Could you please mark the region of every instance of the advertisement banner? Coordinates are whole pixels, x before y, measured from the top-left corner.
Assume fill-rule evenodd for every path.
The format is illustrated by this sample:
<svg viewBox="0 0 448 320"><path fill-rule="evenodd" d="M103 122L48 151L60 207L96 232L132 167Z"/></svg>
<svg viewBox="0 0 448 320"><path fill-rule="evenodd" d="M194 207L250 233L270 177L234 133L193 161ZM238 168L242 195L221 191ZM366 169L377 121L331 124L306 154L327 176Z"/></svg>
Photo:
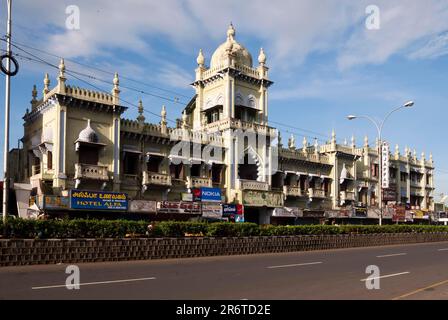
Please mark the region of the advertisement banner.
<svg viewBox="0 0 448 320"><path fill-rule="evenodd" d="M281 208L275 208L273 211L272 216L275 217L286 217L295 218L299 216L299 208L297 207L285 207Z"/></svg>
<svg viewBox="0 0 448 320"><path fill-rule="evenodd" d="M219 188L214 188L202 187L204 188L200 188L200 197L201 201L206 202L221 202L221 189Z"/></svg>
<svg viewBox="0 0 448 320"><path fill-rule="evenodd" d="M390 185L389 180L389 160L390 148L388 143L387 142L383 142L381 149L382 161L381 165L382 169L382 188L385 189L389 188Z"/></svg>
<svg viewBox="0 0 448 320"><path fill-rule="evenodd" d="M243 207L241 204L223 204L222 207L222 213L224 217L227 217L231 215L242 215L244 214Z"/></svg>
<svg viewBox="0 0 448 320"><path fill-rule="evenodd" d="M366 218L367 216L367 209L365 208L355 208L354 215L354 217L359 218Z"/></svg>
<svg viewBox="0 0 448 320"><path fill-rule="evenodd" d="M397 206L393 209L395 209L395 212L392 219L395 222L405 222L406 220L406 208L403 206Z"/></svg>
<svg viewBox="0 0 448 320"><path fill-rule="evenodd" d="M43 207L43 209L50 210L55 210L59 209L66 210L70 208L70 199L69 197L65 197L50 195L43 195L45 196L40 196L38 197L43 197L43 201L39 201L39 203L42 203Z"/></svg>
<svg viewBox="0 0 448 320"><path fill-rule="evenodd" d="M163 201L161 202L157 202L157 213L170 213L191 214L200 214L200 203L196 202L177 202L167 201Z"/></svg>
<svg viewBox="0 0 448 320"><path fill-rule="evenodd" d="M127 194L125 193L103 192L89 191L71 190L71 209L93 210L122 210L126 211L128 208L128 203Z"/></svg>
<svg viewBox="0 0 448 320"><path fill-rule="evenodd" d="M383 200L386 201L396 201L397 197L397 193L396 190L392 189L388 188L390 189L384 189L383 192Z"/></svg>
<svg viewBox="0 0 448 320"><path fill-rule="evenodd" d="M157 203L156 201L136 200L131 200L129 204L129 210L130 212L143 213L156 213L157 209Z"/></svg>
<svg viewBox="0 0 448 320"><path fill-rule="evenodd" d="M306 218L323 218L325 215L325 211L318 211L304 210L303 213L303 217Z"/></svg>
<svg viewBox="0 0 448 320"><path fill-rule="evenodd" d="M181 193L181 197L182 201L186 202L190 202L194 200L193 195L193 193Z"/></svg>
<svg viewBox="0 0 448 320"><path fill-rule="evenodd" d="M202 215L203 217L220 219L223 215L222 212L222 208L220 204L212 203L202 203Z"/></svg>
<svg viewBox="0 0 448 320"><path fill-rule="evenodd" d="M270 192L266 191L248 190L243 191L243 204L249 206L255 206L260 207L264 206L271 207L283 207L284 200L282 192Z"/></svg>

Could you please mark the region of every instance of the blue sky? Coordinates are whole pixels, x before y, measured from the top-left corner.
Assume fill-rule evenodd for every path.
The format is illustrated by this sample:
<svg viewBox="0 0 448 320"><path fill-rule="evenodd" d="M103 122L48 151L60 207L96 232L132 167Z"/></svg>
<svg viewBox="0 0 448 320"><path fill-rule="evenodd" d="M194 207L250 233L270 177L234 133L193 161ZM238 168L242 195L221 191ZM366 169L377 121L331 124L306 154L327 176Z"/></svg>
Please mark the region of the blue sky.
<svg viewBox="0 0 448 320"><path fill-rule="evenodd" d="M236 29L236 39L251 51L255 62L260 48L264 48L270 69L270 77L276 83L270 88L269 99L270 120L290 125L296 129L279 126L285 141L292 131L296 133L296 141L300 144L305 134L309 140L315 137L324 140L334 127L339 142L354 135L360 145L365 134L373 144L377 132L371 124L362 120L345 121L346 114L364 114L380 118L393 108L408 100L415 100L415 108L395 113L385 126L384 135L392 145L399 144L402 154L406 145L426 154L433 153L436 168L436 194L448 191L448 170L445 126L448 113L446 102L448 94L448 1L427 0L361 1L302 0L278 1L257 0L241 1L172 0L160 1L85 1L15 0L13 6L13 37L17 43L41 49L66 58L67 69L90 74L102 79L110 80L110 85L92 80L87 80L109 92L112 86L112 75L90 68L93 66L144 82L147 86L121 78L121 84L166 97L166 100L122 88L122 98L135 104L141 97L147 111L159 114L161 105L165 103L170 120L179 117L184 103L195 93L189 85L193 79L197 53L202 48L208 64L215 48L224 41L228 24L232 21ZM20 59L20 72L12 81L11 145L15 146L23 133L22 116L30 104L32 84L37 84L40 97L42 90L44 73L48 72L54 87L57 71L48 66ZM66 9L68 5L77 5L80 10L80 30L67 30L65 23L67 18ZM368 16L365 11L371 3L380 9L380 30L368 30L364 24ZM51 63L58 64L58 58L21 47ZM1 3L0 32L5 33L5 3ZM136 108L130 106L124 117L136 118ZM0 101L4 102L4 76L0 80ZM149 122L159 122L158 116L146 113ZM69 76L68 83L89 87ZM71 61L84 63L90 67L78 65ZM3 130L3 106L0 122ZM157 90L156 86L173 92ZM182 103L174 103L175 96Z"/></svg>

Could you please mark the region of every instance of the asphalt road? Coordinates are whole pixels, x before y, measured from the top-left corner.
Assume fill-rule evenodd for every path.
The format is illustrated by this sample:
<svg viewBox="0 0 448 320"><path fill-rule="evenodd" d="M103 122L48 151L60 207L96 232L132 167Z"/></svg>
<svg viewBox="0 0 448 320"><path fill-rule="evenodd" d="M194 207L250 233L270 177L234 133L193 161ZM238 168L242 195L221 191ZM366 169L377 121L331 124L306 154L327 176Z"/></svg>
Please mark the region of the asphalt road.
<svg viewBox="0 0 448 320"><path fill-rule="evenodd" d="M344 249L308 252L167 260L98 263L78 264L80 272L80 290L68 290L65 285L67 276L65 264L18 267L0 267L0 299L201 299L235 300L284 299L448 299L448 242L379 247ZM380 273L372 276L365 269L371 265L378 266ZM371 285L378 279L380 289L367 289L366 283ZM365 280L369 276L377 278Z"/></svg>

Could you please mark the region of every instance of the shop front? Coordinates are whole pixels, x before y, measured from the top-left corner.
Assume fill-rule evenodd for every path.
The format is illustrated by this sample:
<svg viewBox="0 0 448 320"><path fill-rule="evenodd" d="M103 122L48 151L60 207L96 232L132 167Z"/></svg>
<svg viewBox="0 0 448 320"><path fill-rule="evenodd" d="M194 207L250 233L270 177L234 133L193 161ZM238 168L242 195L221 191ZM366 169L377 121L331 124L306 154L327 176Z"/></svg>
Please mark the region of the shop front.
<svg viewBox="0 0 448 320"><path fill-rule="evenodd" d="M244 206L244 216L246 222L251 222L259 224L270 224L272 214L275 208L280 208L284 206L283 192L266 191L252 190L244 190L242 194L242 202Z"/></svg>
<svg viewBox="0 0 448 320"><path fill-rule="evenodd" d="M275 208L272 213L271 220L271 224L276 225L293 225L297 222L296 221L299 216L303 216L303 212L297 207L284 207L280 208Z"/></svg>

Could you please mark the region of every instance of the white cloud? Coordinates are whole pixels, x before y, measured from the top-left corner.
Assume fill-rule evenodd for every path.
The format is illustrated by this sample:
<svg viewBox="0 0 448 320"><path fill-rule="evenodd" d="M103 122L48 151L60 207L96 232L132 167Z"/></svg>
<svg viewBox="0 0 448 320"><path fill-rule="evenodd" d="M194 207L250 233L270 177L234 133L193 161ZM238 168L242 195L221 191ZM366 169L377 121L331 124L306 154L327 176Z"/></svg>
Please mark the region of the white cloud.
<svg viewBox="0 0 448 320"><path fill-rule="evenodd" d="M382 63L395 54L399 54L419 40L448 30L448 2L441 0L408 0L396 1L376 0L375 4L381 9L381 30L367 31L364 22L366 18L365 9L371 2L366 0L357 1L307 0L285 0L280 2L267 0L232 0L216 2L205 0L178 1L174 0L156 1L129 0L125 2L104 0L90 1L86 0L64 1L43 0L36 2L21 0L16 3L15 21L44 35L39 40L29 37L30 43L36 43L57 54L70 57L112 56L117 50L137 53L150 58L161 54L153 46L156 41L170 42L180 51L195 55L199 47L213 49L225 39L225 31L229 21L233 21L237 30L237 37L255 39L266 48L269 65L278 70L288 70L302 63L311 53L330 52L336 56L340 67L344 69L363 64ZM65 28L66 5L78 5L80 9L80 31L70 31Z"/></svg>
<svg viewBox="0 0 448 320"><path fill-rule="evenodd" d="M424 46L413 52L409 54L409 58L414 59L432 59L440 57L448 54L448 32L438 35L437 35L429 40Z"/></svg>
<svg viewBox="0 0 448 320"><path fill-rule="evenodd" d="M380 10L380 16L381 26L379 30L369 30L365 28L359 28L354 31L342 50L338 58L338 62L341 69L349 68L356 65L367 64L379 64L383 63L393 55L404 53L405 49L425 37L448 30L448 4L446 1L434 0L422 1L418 0L400 1L387 1L382 0L376 2Z"/></svg>

